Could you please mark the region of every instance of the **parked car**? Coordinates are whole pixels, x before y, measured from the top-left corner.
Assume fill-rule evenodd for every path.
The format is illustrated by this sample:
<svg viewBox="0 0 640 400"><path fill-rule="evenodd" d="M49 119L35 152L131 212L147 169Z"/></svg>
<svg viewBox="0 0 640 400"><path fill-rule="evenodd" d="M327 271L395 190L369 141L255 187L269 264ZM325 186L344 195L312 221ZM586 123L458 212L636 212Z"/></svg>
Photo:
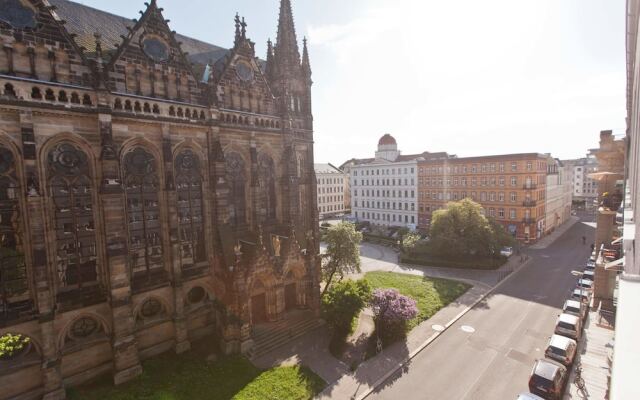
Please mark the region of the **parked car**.
<svg viewBox="0 0 640 400"><path fill-rule="evenodd" d="M511 247L503 247L500 252L501 255L507 257L507 258L513 255L513 248Z"/></svg>
<svg viewBox="0 0 640 400"><path fill-rule="evenodd" d="M562 365L549 360L539 359L535 363L528 384L530 391L546 400L558 400L562 398L564 388L567 376L567 369Z"/></svg>
<svg viewBox="0 0 640 400"><path fill-rule="evenodd" d="M549 343L545 351L545 356L548 358L561 363L566 366L570 366L574 360L577 348L577 343L575 340L559 335L553 335L550 339Z"/></svg>
<svg viewBox="0 0 640 400"><path fill-rule="evenodd" d="M576 300L581 301L587 305L587 307L588 307L591 301L591 295L590 291L581 289L578 288L573 290L570 297L572 300Z"/></svg>
<svg viewBox="0 0 640 400"><path fill-rule="evenodd" d="M577 288L581 288L587 290L591 290L593 286L593 280L582 278L584 279L579 279L577 283Z"/></svg>
<svg viewBox="0 0 640 400"><path fill-rule="evenodd" d="M594 281L594 275L595 277L594 270L585 269L581 278L589 280Z"/></svg>
<svg viewBox="0 0 640 400"><path fill-rule="evenodd" d="M582 322L580 318L574 315L564 313L560 314L556 322L554 333L560 335L561 335L577 340L580 338L582 331Z"/></svg>
<svg viewBox="0 0 640 400"><path fill-rule="evenodd" d="M595 266L595 262L587 262L585 268L585 270L595 270L596 264Z"/></svg>
<svg viewBox="0 0 640 400"><path fill-rule="evenodd" d="M569 314L577 316L584 322L588 312L587 305L582 302L575 300L570 299L564 302L563 309L563 313Z"/></svg>
<svg viewBox="0 0 640 400"><path fill-rule="evenodd" d="M544 399L534 394L530 393L526 392L528 393L522 393L518 396L516 400L544 400Z"/></svg>

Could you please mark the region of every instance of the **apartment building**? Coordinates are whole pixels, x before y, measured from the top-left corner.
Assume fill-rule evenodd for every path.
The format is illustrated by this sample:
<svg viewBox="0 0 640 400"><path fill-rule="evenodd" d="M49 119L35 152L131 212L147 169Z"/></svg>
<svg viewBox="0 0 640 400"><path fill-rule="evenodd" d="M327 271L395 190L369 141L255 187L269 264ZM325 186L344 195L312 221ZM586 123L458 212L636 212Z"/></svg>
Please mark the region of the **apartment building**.
<svg viewBox="0 0 640 400"><path fill-rule="evenodd" d="M447 202L460 200L468 197L482 205L486 215L494 218L504 226L506 230L520 240L527 242L535 241L545 233L546 183L548 156L536 153L527 153L463 158L450 157L441 159L418 160L418 194L419 226L427 228L430 224L433 212L444 207Z"/></svg>
<svg viewBox="0 0 640 400"><path fill-rule="evenodd" d="M551 233L571 217L571 211L573 192L572 180L574 167L566 164L561 161L549 156L547 166L546 184L544 234Z"/></svg>
<svg viewBox="0 0 640 400"><path fill-rule="evenodd" d="M345 191L347 187L348 178L344 172L330 163L326 164L314 164L317 184L317 206L320 219L345 213Z"/></svg>
<svg viewBox="0 0 640 400"><path fill-rule="evenodd" d="M352 203L352 216L358 221L384 226L399 226L414 229L418 226L417 164L420 160L444 158L448 157L446 153L431 153L425 152L420 154L402 155L398 148L396 140L390 134L386 134L380 138L374 158L366 159L353 159L344 163L340 168L350 170L351 199Z"/></svg>
<svg viewBox="0 0 640 400"><path fill-rule="evenodd" d="M594 203L598 196L598 182L589 176L598 171L598 163L593 150L586 157L573 160L566 160L562 162L572 167L572 193L574 202L589 209L593 208Z"/></svg>

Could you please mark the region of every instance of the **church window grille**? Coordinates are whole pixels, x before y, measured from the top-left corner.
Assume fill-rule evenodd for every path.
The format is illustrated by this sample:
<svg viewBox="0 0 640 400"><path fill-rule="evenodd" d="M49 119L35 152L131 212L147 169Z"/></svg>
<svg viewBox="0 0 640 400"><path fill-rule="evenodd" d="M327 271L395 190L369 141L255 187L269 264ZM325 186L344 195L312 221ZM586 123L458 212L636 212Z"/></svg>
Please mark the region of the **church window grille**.
<svg viewBox="0 0 640 400"><path fill-rule="evenodd" d="M204 229L202 180L200 159L189 148L179 153L175 161L176 175L177 208L181 247L182 268L189 268L206 261Z"/></svg>
<svg viewBox="0 0 640 400"><path fill-rule="evenodd" d="M155 157L141 147L137 147L126 154L124 158L124 179L127 204L127 215L129 234L129 251L131 271L135 287L135 281L148 281L155 275L163 270L163 254L160 213L159 196L160 185Z"/></svg>
<svg viewBox="0 0 640 400"><path fill-rule="evenodd" d="M9 317L13 309L29 302L27 270L24 257L23 228L19 202L19 198L21 191L18 181L16 169L16 161L13 154L9 149L0 146L0 320Z"/></svg>
<svg viewBox="0 0 640 400"><path fill-rule="evenodd" d="M59 144L48 153L49 186L54 208L56 243L56 267L59 285L63 288L73 289L96 285L98 281L96 241L93 200L94 189L88 157L83 150L68 142L64 142Z"/></svg>

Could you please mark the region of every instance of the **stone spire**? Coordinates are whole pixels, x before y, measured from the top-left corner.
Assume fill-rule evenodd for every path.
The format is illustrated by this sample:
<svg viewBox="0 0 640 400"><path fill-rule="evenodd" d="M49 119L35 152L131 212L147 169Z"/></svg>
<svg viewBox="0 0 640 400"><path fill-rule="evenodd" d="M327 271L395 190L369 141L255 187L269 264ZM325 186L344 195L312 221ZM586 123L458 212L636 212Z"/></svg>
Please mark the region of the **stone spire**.
<svg viewBox="0 0 640 400"><path fill-rule="evenodd" d="M267 49L266 64L266 74L269 79L273 78L275 65L274 64L274 56L273 45L271 39L268 39L267 45L268 45Z"/></svg>
<svg viewBox="0 0 640 400"><path fill-rule="evenodd" d="M275 51L275 60L278 66L279 72L283 73L291 67L300 65L300 55L296 36L291 4L291 0L281 0L279 20L277 36L277 41Z"/></svg>
<svg viewBox="0 0 640 400"><path fill-rule="evenodd" d="M307 45L307 39L308 38L304 37L303 42L303 48L302 65L302 69L303 73L306 78L310 78L312 73L311 70L309 57Z"/></svg>

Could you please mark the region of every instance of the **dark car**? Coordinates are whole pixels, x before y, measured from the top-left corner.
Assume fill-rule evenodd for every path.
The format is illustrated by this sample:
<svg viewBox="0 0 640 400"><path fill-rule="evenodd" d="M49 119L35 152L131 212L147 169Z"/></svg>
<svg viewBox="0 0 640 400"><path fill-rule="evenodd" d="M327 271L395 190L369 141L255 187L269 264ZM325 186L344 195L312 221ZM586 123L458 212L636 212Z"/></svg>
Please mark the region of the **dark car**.
<svg viewBox="0 0 640 400"><path fill-rule="evenodd" d="M547 400L561 400L563 393L563 391L567 376L567 369L563 365L547 360L539 359L535 362L529 381L529 391Z"/></svg>

